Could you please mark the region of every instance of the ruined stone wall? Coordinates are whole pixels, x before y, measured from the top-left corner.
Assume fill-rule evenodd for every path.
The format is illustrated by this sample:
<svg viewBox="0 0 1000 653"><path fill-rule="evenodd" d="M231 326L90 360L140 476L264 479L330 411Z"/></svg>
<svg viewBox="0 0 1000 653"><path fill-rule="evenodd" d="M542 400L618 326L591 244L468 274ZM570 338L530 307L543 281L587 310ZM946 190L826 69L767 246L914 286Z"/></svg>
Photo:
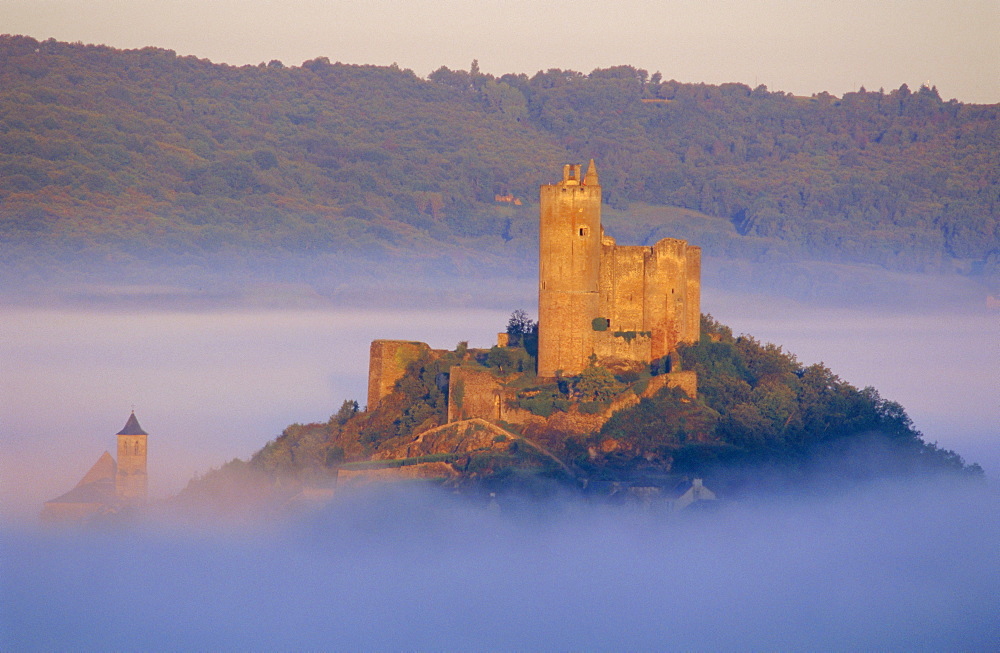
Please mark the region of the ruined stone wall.
<svg viewBox="0 0 1000 653"><path fill-rule="evenodd" d="M681 340L687 343L697 343L700 338L700 291L701 269L701 247L687 245L685 261L687 265L686 278L686 299L687 317L686 330L683 334Z"/></svg>
<svg viewBox="0 0 1000 653"><path fill-rule="evenodd" d="M658 375L651 378L644 392L642 393L644 397L651 397L665 387L674 388L679 388L683 391L691 398L696 398L697 394L697 373L692 370L685 370Z"/></svg>
<svg viewBox="0 0 1000 653"><path fill-rule="evenodd" d="M649 247L616 245L613 239L606 237L602 246L600 300L600 315L608 319L610 331L646 331L644 316L644 294L646 261L650 251Z"/></svg>
<svg viewBox="0 0 1000 653"><path fill-rule="evenodd" d="M652 339L648 333L635 331L617 332L610 330L595 334L595 348L594 352L598 359L598 363L616 372L644 367L651 359L651 347Z"/></svg>
<svg viewBox="0 0 1000 653"><path fill-rule="evenodd" d="M601 333L596 334L594 351L598 358L613 358L647 362L667 355L681 342L697 341L700 321L700 248L688 246L684 240L663 239L651 247L618 246L611 237L605 237L602 244L599 315L608 320L608 332L633 333L644 339L646 332L650 334L648 344L642 340L620 340Z"/></svg>
<svg viewBox="0 0 1000 653"><path fill-rule="evenodd" d="M337 488L357 487L373 483L445 479L457 477L458 473L450 464L443 462L431 462L404 466L369 469L359 469L355 470L341 469L337 471Z"/></svg>
<svg viewBox="0 0 1000 653"><path fill-rule="evenodd" d="M383 397L391 393L396 383L404 375L408 365L419 358L425 353L430 351L430 347L425 343L413 341L389 340L376 340L371 343L368 388L368 410L374 409Z"/></svg>
<svg viewBox="0 0 1000 653"><path fill-rule="evenodd" d="M490 420L500 419L502 386L499 379L493 375L490 371L458 366L450 368L449 382L448 423L475 418Z"/></svg>
<svg viewBox="0 0 1000 653"><path fill-rule="evenodd" d="M685 256L686 242L674 239L663 239L652 247L646 270L646 282L645 307L647 328L652 332L653 341L651 351L652 358L656 359L665 356L675 349L686 322L687 313L685 303L685 297L687 289L686 277L687 267Z"/></svg>

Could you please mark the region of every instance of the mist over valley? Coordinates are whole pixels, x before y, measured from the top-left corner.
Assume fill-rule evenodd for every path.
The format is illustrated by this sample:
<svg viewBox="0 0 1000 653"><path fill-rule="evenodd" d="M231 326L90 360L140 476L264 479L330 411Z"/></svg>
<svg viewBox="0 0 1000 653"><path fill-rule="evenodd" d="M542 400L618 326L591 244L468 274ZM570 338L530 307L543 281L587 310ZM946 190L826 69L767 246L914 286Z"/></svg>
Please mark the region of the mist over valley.
<svg viewBox="0 0 1000 653"><path fill-rule="evenodd" d="M916 483L892 483L726 506L711 513L678 517L649 508L585 504L576 499L553 499L542 504L505 504L498 512L446 494L407 487L342 495L319 511L283 521L237 528L178 523L166 514L108 531L37 533L22 527L6 528L0 537L5 603L0 640L5 648L156 648L166 642L179 649L312 648L610 649L775 648L993 649L999 637L996 603L1000 501L995 489L924 478Z"/></svg>

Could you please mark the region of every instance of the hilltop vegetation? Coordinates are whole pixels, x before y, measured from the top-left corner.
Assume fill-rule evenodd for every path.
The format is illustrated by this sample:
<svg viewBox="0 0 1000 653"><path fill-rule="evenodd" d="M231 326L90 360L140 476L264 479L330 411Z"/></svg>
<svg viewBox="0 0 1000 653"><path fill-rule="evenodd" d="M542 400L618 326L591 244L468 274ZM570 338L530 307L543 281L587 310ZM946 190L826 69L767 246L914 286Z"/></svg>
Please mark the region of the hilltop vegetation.
<svg viewBox="0 0 1000 653"><path fill-rule="evenodd" d="M683 84L627 65L584 73L560 70L499 76L440 68L425 80L400 68L335 64L321 57L292 68L277 62L232 68L154 48L130 51L5 35L0 38L0 228L5 277L31 284L72 271L84 279L128 270L133 281L163 280L165 268L179 280L222 268L273 279L328 275L339 279L372 273L385 260L406 261L411 270L486 275L535 258L537 185L551 181L564 161L598 160L612 230L632 236L631 242L650 243L666 235L686 238L685 223L709 255L772 260L805 259L868 263L905 271L958 270L996 283L1000 276L1000 132L997 107L944 102L932 87L800 97L739 84Z"/></svg>
<svg viewBox="0 0 1000 653"><path fill-rule="evenodd" d="M804 482L815 476L849 483L896 475L939 473L983 474L978 464L967 465L958 454L924 441L900 404L882 398L874 388L857 389L821 364L804 365L780 347L745 335L734 336L729 328L703 315L701 341L681 347L677 364L699 373L699 395L694 399L670 386L616 411L607 421L588 432L586 420L649 384L656 371L615 375L601 368L591 367L579 375L548 382L535 378L531 334L515 347L473 351L463 345L439 358L428 354L414 361L393 392L371 410L361 411L357 402L348 399L326 423L293 424L246 461L235 460L192 482L182 495L183 500L206 499L235 506L243 495L272 500L275 492L294 493L299 486L330 484L338 470L437 463L451 466L441 480L458 488L543 491L554 483L577 488L599 481L661 485L689 476L707 477L718 489L735 492ZM444 440L445 450L436 451L426 438L415 450L416 436L447 424L447 404L462 398L448 396L448 383L441 378L455 365L491 370L534 398L524 407L547 419L524 426L498 422L504 431L499 435L472 424L481 437ZM567 432L569 424L585 425Z"/></svg>

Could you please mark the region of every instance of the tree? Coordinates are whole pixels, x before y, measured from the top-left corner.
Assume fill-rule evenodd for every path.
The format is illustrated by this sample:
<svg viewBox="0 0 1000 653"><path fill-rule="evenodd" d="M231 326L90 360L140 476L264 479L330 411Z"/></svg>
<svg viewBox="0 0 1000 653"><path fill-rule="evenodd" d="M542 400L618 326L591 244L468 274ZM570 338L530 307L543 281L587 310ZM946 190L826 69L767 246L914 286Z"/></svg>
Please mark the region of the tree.
<svg viewBox="0 0 1000 653"><path fill-rule="evenodd" d="M487 367L493 367L498 369L501 373L524 372L533 370L534 366L534 361L523 348L493 346L487 355L485 363Z"/></svg>
<svg viewBox="0 0 1000 653"><path fill-rule="evenodd" d="M526 337L531 335L537 333L537 323L531 320L526 311L522 309L517 309L511 315L507 325L506 331L510 338L510 346L524 346Z"/></svg>
<svg viewBox="0 0 1000 653"><path fill-rule="evenodd" d="M359 405L357 401L353 400L345 400L336 414L331 417L331 421L343 426L344 424L359 411Z"/></svg>
<svg viewBox="0 0 1000 653"><path fill-rule="evenodd" d="M574 384L574 392L581 401L604 402L609 402L623 390L624 386L616 380L613 374L605 368L596 365L592 363L582 371L579 377Z"/></svg>

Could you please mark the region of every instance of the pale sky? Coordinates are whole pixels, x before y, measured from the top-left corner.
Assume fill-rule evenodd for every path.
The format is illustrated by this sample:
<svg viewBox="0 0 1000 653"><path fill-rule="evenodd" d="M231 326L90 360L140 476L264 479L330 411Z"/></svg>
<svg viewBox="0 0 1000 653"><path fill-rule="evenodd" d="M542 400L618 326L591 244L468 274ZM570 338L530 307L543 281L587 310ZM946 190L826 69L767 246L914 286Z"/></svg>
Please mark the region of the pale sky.
<svg viewBox="0 0 1000 653"><path fill-rule="evenodd" d="M344 63L398 64L423 76L442 65L465 70L477 58L483 71L497 74L559 68L588 72L594 68L627 63L684 82L767 84L768 88L806 95L825 90L838 96L863 85L870 90L897 88L904 81L914 90L924 83L936 85L943 98L982 103L1000 103L1000 0L800 0L741 1L725 0L578 0L572 3L543 0L411 0L407 2L324 0L0 0L0 32L132 48L152 45L203 58L237 65L278 59L291 66L322 55Z"/></svg>

